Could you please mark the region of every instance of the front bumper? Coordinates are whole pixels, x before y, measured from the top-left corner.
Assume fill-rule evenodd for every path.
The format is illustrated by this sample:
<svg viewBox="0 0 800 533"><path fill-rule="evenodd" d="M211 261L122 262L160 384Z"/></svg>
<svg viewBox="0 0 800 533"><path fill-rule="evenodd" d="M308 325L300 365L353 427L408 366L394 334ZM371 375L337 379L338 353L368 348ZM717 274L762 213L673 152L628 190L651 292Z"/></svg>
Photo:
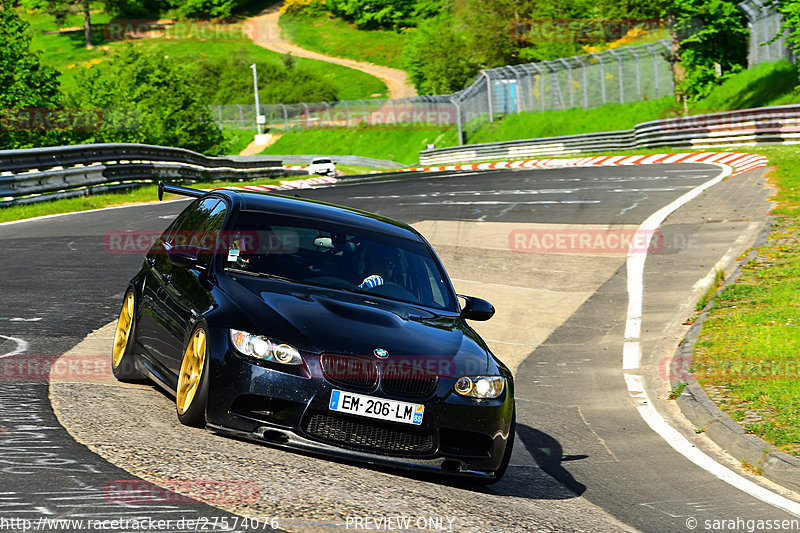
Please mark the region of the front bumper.
<svg viewBox="0 0 800 533"><path fill-rule="evenodd" d="M424 404L425 412L421 426L375 420L328 410L332 390L349 390L324 378L318 356L304 354L305 364L301 367L273 368L240 355L228 347L224 357L212 360L206 421L211 429L262 443L379 465L396 466L417 470L477 477L490 477L501 465L509 435L513 411L513 396L508 386L500 398L492 400L476 400L461 397L452 391L453 379L440 379L433 394L426 398L412 398L384 394L380 389L370 392L352 390L360 394Z"/></svg>

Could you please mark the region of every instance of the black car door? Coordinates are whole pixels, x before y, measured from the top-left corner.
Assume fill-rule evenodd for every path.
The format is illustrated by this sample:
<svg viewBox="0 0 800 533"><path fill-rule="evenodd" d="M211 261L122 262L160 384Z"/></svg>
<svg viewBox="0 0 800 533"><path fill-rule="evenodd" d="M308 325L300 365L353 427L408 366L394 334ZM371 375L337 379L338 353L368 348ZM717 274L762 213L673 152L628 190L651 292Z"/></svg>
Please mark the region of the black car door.
<svg viewBox="0 0 800 533"><path fill-rule="evenodd" d="M201 269L181 267L171 263L167 251L172 247L182 245L198 245L198 236L205 231L215 231L220 229L210 227L211 221L218 221L221 227L220 211L224 219L225 203L217 197L210 197L199 201L191 206L175 229L156 241L147 257L148 270L143 291L143 308L141 323L141 334L143 342L153 360L156 371L169 387L175 388L182 358L184 345L192 327L193 304L199 292L204 290L200 279Z"/></svg>

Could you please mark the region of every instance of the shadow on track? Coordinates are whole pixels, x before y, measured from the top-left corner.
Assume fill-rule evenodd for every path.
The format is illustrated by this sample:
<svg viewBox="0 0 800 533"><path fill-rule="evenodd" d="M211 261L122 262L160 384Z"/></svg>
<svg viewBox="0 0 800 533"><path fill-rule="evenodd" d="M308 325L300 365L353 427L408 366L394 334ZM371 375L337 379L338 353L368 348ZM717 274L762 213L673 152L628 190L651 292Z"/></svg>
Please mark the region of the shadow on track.
<svg viewBox="0 0 800 533"><path fill-rule="evenodd" d="M565 461L571 461L585 459L588 455L580 455L564 456L562 447L558 441L548 434L518 422L517 425L518 445L522 444L543 470L566 487L576 495L579 496L585 492L586 486L577 481L561 464Z"/></svg>

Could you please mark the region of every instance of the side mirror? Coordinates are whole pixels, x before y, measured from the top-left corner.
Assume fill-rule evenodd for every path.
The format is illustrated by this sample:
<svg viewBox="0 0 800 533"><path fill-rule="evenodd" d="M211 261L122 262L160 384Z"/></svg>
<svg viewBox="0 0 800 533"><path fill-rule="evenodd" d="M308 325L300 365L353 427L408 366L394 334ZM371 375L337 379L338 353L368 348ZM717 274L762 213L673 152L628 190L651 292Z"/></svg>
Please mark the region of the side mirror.
<svg viewBox="0 0 800 533"><path fill-rule="evenodd" d="M179 245L170 247L167 251L170 262L177 267L188 268L202 268L201 262L199 258L201 253L211 253L211 251L206 249L190 246Z"/></svg>
<svg viewBox="0 0 800 533"><path fill-rule="evenodd" d="M490 319L494 315L495 311L494 307L488 301L475 297L459 295L465 302L461 311L461 317L465 319L480 321L485 321Z"/></svg>

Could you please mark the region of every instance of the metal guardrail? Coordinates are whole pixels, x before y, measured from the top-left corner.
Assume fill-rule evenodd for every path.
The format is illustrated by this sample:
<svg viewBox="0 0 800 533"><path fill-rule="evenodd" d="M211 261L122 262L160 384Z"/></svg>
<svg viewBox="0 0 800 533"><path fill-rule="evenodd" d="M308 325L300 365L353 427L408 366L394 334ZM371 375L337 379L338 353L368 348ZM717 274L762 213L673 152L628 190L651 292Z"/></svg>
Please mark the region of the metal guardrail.
<svg viewBox="0 0 800 533"><path fill-rule="evenodd" d="M420 164L424 166L443 165L458 163L539 157L549 155L562 155L663 147L684 148L702 148L744 146L759 144L791 144L800 143L800 105L786 105L666 119L642 123L629 130L469 145L424 151L420 152Z"/></svg>
<svg viewBox="0 0 800 533"><path fill-rule="evenodd" d="M515 159L539 157L543 155L594 152L609 150L622 150L635 148L634 130L595 133L567 136L477 144L431 150L420 151L420 163L425 166L467 162L486 161L510 158Z"/></svg>
<svg viewBox="0 0 800 533"><path fill-rule="evenodd" d="M193 179L201 181L227 179L245 179L286 175L278 159L255 158L244 161L222 157L209 157L186 149L139 144L93 144L0 151L0 197L17 197L25 195L47 193L122 181L168 179Z"/></svg>

